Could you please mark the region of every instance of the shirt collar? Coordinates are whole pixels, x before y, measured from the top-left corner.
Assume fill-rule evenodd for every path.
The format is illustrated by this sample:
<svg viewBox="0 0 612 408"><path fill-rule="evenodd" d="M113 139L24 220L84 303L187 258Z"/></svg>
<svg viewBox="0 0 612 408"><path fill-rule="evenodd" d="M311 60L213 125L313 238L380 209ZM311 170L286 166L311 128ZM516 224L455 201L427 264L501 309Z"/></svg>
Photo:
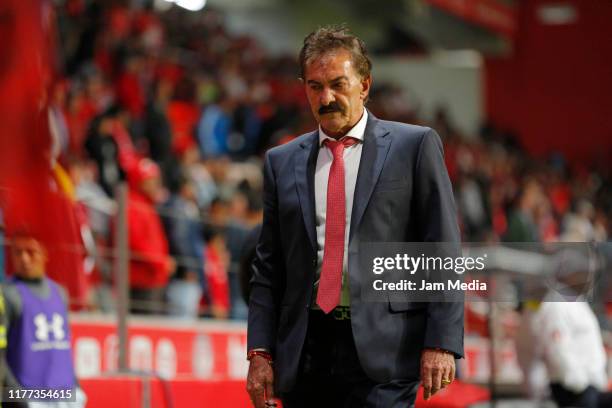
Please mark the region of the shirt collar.
<svg viewBox="0 0 612 408"><path fill-rule="evenodd" d="M368 114L367 109L364 109L362 116L358 122L350 129L344 137L352 137L359 140L362 143L364 139L365 129L367 124ZM319 124L319 147L323 144L324 140L330 138L328 139L337 140L327 135Z"/></svg>

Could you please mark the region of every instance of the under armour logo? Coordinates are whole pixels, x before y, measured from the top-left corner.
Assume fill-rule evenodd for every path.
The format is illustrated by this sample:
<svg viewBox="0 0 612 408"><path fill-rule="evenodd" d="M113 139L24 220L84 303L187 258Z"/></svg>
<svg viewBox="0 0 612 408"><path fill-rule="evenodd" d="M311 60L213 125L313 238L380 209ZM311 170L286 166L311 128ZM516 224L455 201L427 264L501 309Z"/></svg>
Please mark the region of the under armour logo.
<svg viewBox="0 0 612 408"><path fill-rule="evenodd" d="M63 340L65 336L64 325L64 318L60 314L54 313L50 322L46 318L45 314L39 312L34 318L34 323L36 327L35 335L38 341L49 341L49 333L52 332L55 340Z"/></svg>

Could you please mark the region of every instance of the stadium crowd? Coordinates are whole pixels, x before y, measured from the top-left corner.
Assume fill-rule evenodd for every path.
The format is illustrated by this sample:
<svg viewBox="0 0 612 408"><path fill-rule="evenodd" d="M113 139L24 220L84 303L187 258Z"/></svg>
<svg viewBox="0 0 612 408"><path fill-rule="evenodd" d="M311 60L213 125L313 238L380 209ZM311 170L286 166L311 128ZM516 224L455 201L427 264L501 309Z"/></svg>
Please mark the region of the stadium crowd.
<svg viewBox="0 0 612 408"><path fill-rule="evenodd" d="M125 180L129 184L128 217L132 310L139 313L167 313L192 319L201 316L244 319L247 309L240 292L240 259L250 232L261 221L261 159L266 150L315 128L298 75L297 57L270 55L254 37L229 33L221 12L208 7L204 13L191 13L174 6L162 14L150 8L130 9L118 2L73 0L59 7L59 77L51 95L56 152L72 183L92 234L92 295L90 308L111 308L110 294L116 185ZM528 155L512 133L486 124L478 135L462 135L453 125L452 118L441 108L431 121L424 120L412 95L376 77L368 109L386 119L431 126L439 132L445 145L445 159L455 191L463 236L467 241L608 241L612 200L608 171L589 163L571 167L560 153L537 159Z"/></svg>

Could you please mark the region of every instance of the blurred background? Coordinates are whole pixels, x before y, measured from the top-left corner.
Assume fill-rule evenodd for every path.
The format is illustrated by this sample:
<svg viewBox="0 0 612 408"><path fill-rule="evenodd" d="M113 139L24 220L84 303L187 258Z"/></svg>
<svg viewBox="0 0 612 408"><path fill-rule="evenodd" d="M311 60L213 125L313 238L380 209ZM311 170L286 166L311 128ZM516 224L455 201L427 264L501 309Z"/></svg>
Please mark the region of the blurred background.
<svg viewBox="0 0 612 408"><path fill-rule="evenodd" d="M463 239L476 242L608 242L612 225L612 120L612 2L600 0L337 0L54 0L4 0L0 10L0 277L11 275L11 233L25 228L36 233L49 252L48 276L62 284L70 295L74 367L91 406L246 406L246 274L262 215L262 158L267 149L287 142L316 127L298 77L297 54L305 35L322 25L344 23L367 43L373 62L374 85L367 108L380 118L433 127L443 139L447 169L453 183ZM460 382L423 406L488 406L492 401L500 406L554 406L548 393L546 368L537 368L538 357L523 353L531 348L527 308L478 302L466 304L466 359L460 361ZM604 344L612 345L607 323L612 309L602 304L594 307ZM127 308L122 293L131 297Z"/></svg>

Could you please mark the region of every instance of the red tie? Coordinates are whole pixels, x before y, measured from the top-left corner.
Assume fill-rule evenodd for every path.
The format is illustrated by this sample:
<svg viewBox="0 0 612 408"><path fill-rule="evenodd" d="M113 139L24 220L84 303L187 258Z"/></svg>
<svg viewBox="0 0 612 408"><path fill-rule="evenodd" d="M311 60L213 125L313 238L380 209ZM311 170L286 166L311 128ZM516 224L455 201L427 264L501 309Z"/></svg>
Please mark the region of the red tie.
<svg viewBox="0 0 612 408"><path fill-rule="evenodd" d="M324 254L317 295L317 303L324 312L328 313L336 307L340 300L345 237L346 217L345 174L343 156L344 148L356 144L358 140L350 137L346 137L337 142L327 138L324 143L331 150L333 157L328 179L326 209Z"/></svg>

